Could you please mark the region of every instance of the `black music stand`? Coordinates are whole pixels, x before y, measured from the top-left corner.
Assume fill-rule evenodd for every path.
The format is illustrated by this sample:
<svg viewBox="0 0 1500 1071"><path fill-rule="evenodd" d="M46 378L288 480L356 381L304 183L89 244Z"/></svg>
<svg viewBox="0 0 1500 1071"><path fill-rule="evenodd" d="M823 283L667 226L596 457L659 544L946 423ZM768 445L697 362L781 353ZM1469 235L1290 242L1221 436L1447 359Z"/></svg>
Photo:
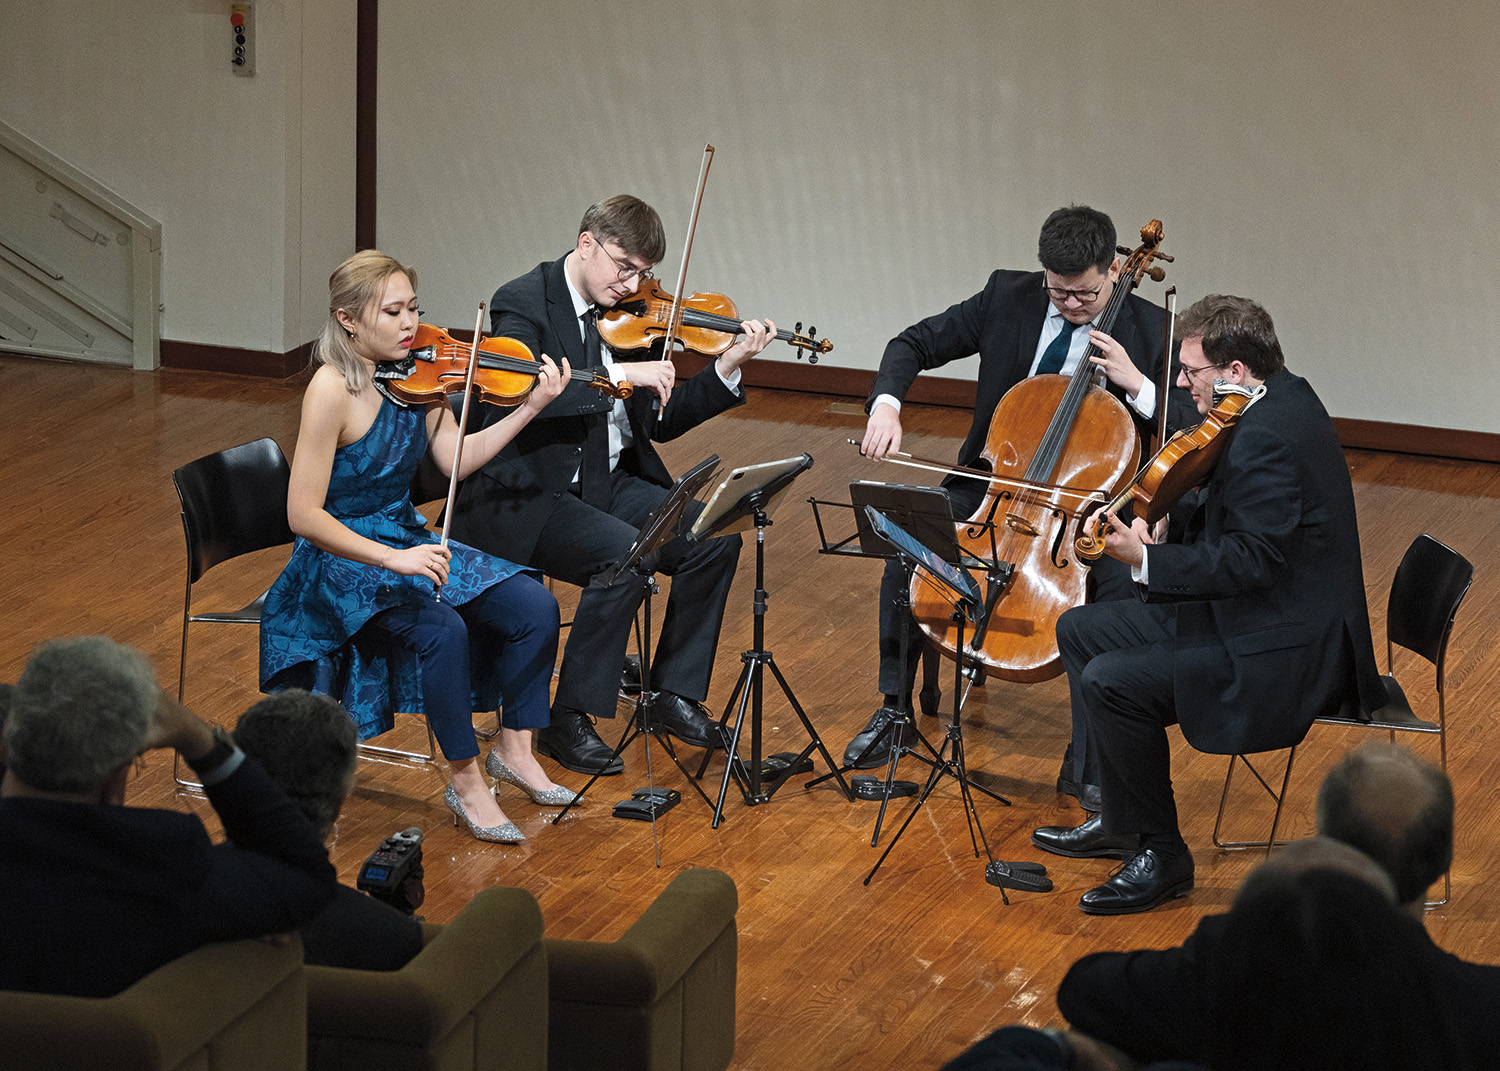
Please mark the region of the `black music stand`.
<svg viewBox="0 0 1500 1071"><path fill-rule="evenodd" d="M738 709L726 752L726 767L713 817L713 829L719 826L731 776L739 785L747 806L767 802L817 748L849 800L853 798L851 789L764 643L764 622L769 594L765 587L764 564L765 529L772 523L769 516L795 478L814 464L810 454L736 469L720 484L688 534L694 540L756 528L756 583L753 602L753 648L742 653L743 668L720 719L721 730L727 725L731 709ZM761 755L763 720L763 670L768 667L809 735L810 743L791 761L787 762L769 789L765 789ZM750 762L748 770L737 754L747 710L750 714ZM697 774L701 779L712 756L706 753Z"/></svg>
<svg viewBox="0 0 1500 1071"><path fill-rule="evenodd" d="M720 461L718 455L710 455L677 479L668 495L641 528L633 545L622 559L599 574L603 586L630 581L621 579L628 574L643 584L645 593L643 604L643 634L640 652L641 686L632 715L619 744L612 755L552 821L555 826L593 785L612 761L620 756L637 737L644 734L648 737L645 749L648 785L654 785L649 743L654 738L708 806L712 809L713 803L676 756L671 744L661 736L661 731L651 724L649 706L654 697L650 680L651 624L651 597L658 590L654 576L658 550L680 532L683 510L713 478ZM651 813L654 840L656 835L656 812L654 808Z"/></svg>
<svg viewBox="0 0 1500 1071"><path fill-rule="evenodd" d="M1009 806L1009 801L971 782L967 773L961 729L961 710L968 693L963 681L981 670L976 659L965 654L965 624L973 625L975 637L980 637L1009 574L992 567L987 569L987 590L983 591L969 573L916 539L879 510L867 505L863 510L875 534L891 546L911 573L921 572L954 608L952 616L957 632L955 647L955 691L953 713L925 786L897 832L863 882L867 886L944 774L958 781L976 859L982 843L987 860L986 881L1004 891L1006 887L1028 891L1050 891L1052 885L1040 863L1002 862L993 858L970 790L976 788Z"/></svg>
<svg viewBox="0 0 1500 1071"><path fill-rule="evenodd" d="M851 504L821 503L811 498L821 543L820 553L884 559L897 558L895 550L875 533L863 508L873 505L892 518L918 541L938 549L940 553L955 563L963 560L947 491L939 487L854 481L849 485ZM915 726L906 699L906 689L898 692L898 718L886 724L845 770L856 769L866 754L877 749L887 736L894 736L880 793L880 805L872 832L871 847L876 846L892 795L916 794L916 783L906 782L904 792L897 793L895 775L901 758L908 755L930 765L937 760L938 752ZM817 507L822 504L854 509L856 532L837 543L829 543ZM913 574L912 566L903 561L906 576L893 601L897 621L911 622L910 603L907 595ZM905 624L901 631L900 661L904 667L908 662L913 625ZM809 783L810 788L832 775L823 775ZM858 549L849 549L857 538Z"/></svg>

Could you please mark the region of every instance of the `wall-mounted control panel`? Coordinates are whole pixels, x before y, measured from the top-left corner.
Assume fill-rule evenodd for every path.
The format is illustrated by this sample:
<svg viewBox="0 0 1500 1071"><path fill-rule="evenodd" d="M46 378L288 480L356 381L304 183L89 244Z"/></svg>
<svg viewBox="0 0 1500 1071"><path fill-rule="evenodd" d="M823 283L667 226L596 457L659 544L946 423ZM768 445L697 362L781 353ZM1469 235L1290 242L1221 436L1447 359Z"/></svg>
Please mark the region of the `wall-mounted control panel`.
<svg viewBox="0 0 1500 1071"><path fill-rule="evenodd" d="M243 76L252 76L255 70L255 48L254 3L231 3L229 17L231 45L231 61L233 74Z"/></svg>

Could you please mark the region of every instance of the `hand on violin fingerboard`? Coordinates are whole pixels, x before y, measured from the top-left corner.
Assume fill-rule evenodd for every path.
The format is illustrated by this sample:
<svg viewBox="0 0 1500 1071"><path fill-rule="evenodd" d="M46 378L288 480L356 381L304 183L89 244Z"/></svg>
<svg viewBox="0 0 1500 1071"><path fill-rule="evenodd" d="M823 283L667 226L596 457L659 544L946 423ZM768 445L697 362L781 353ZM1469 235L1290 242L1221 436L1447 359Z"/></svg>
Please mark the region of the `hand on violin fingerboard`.
<svg viewBox="0 0 1500 1071"><path fill-rule="evenodd" d="M727 374L735 370L747 360L763 351L769 343L775 339L777 330L773 321L768 320L751 320L742 322L741 327L744 333L736 339L735 343L718 358L721 373Z"/></svg>
<svg viewBox="0 0 1500 1071"><path fill-rule="evenodd" d="M1145 555L1144 547L1155 542L1144 519L1136 517L1128 527L1116 516L1110 513L1107 518L1109 527L1105 537L1105 553L1133 567L1141 565Z"/></svg>
<svg viewBox="0 0 1500 1071"><path fill-rule="evenodd" d="M525 404L534 414L538 413L560 395L569 381L571 367L567 359L563 358L560 368L545 352L539 357L540 370L537 374L536 383L526 399Z"/></svg>

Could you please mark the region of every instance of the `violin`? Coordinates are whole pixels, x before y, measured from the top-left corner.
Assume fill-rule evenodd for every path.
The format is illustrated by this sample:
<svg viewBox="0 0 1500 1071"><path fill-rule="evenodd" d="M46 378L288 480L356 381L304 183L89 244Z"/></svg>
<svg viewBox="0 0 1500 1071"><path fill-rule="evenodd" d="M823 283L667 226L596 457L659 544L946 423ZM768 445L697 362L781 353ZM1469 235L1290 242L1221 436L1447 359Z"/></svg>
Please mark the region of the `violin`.
<svg viewBox="0 0 1500 1071"><path fill-rule="evenodd" d="M628 351L646 348L667 334L675 300L655 278L645 281L635 295L601 314L597 323L601 339L615 351ZM732 345L735 336L743 333L735 304L727 295L715 293L693 293L682 299L676 337L681 339L687 349L710 357L722 353ZM789 343L800 357L807 350L809 363L816 363L820 354L831 351L833 345L828 339L816 340L816 328L811 328L803 335L800 321L793 332L778 328L774 338Z"/></svg>
<svg viewBox="0 0 1500 1071"><path fill-rule="evenodd" d="M1154 456L1125 490L1091 519L1087 530L1074 541L1074 549L1086 561L1096 561L1103 553L1108 525L1105 514L1115 515L1128 504L1134 503L1136 516L1153 525L1172 508L1188 490L1203 483L1211 473L1241 414L1264 393L1264 386L1253 389L1233 384L1218 384L1215 404L1196 428L1176 433Z"/></svg>
<svg viewBox="0 0 1500 1071"><path fill-rule="evenodd" d="M387 381L391 393L408 402L426 402L465 392L472 346L453 337L445 329L419 322L409 353L415 362L414 370L404 379ZM472 385L480 400L502 406L516 405L523 401L535 386L542 364L524 343L506 336L479 339ZM628 398L634 389L630 383L616 384L599 370L571 369L569 379L618 398Z"/></svg>

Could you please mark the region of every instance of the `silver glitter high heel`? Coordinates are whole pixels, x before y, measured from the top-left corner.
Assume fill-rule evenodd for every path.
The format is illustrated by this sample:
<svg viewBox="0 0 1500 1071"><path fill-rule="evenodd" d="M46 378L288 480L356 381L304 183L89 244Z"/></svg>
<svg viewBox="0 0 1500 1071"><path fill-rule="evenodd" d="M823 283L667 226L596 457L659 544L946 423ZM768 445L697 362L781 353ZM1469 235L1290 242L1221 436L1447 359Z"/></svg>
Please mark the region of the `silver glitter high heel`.
<svg viewBox="0 0 1500 1071"><path fill-rule="evenodd" d="M496 751L492 750L487 757L485 767L487 773L498 782L510 783L525 792L534 803L546 805L563 805L573 802L576 794L574 790L561 786L540 790L534 788L501 760ZM580 803L583 797L578 796Z"/></svg>
<svg viewBox="0 0 1500 1071"><path fill-rule="evenodd" d="M512 822L508 821L496 826L482 827L475 824L466 813L454 786L450 783L445 793L444 802L452 813L455 826L464 825L475 838L483 841L512 844L518 844L526 839L520 829Z"/></svg>

